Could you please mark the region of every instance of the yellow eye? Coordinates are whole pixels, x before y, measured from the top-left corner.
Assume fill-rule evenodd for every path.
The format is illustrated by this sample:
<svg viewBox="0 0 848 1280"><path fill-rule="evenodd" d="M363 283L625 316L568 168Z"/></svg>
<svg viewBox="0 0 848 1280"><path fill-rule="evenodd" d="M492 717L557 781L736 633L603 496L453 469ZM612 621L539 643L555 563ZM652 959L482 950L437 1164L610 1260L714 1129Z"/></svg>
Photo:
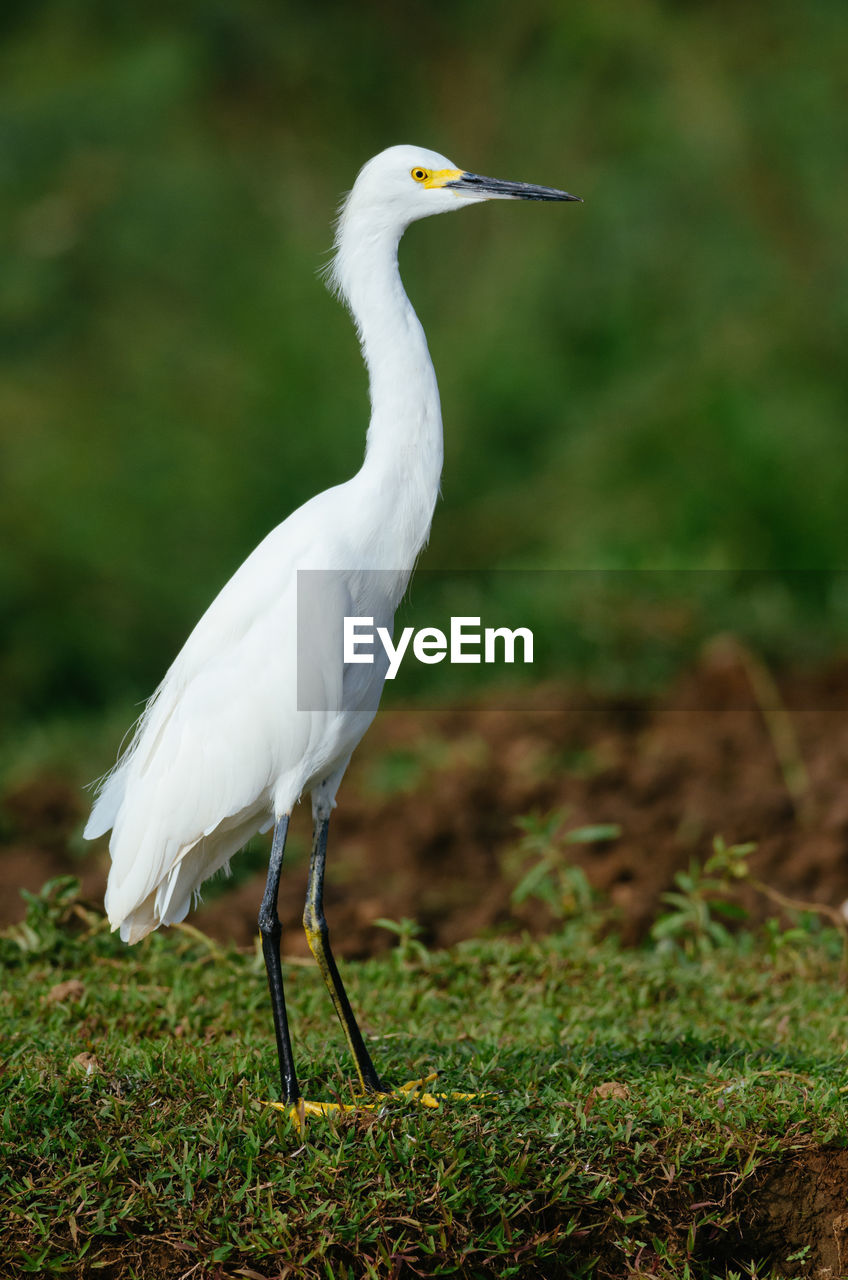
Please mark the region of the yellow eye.
<svg viewBox="0 0 848 1280"><path fill-rule="evenodd" d="M416 182L421 183L425 182L430 175L428 170L418 167L411 170L411 175Z"/></svg>

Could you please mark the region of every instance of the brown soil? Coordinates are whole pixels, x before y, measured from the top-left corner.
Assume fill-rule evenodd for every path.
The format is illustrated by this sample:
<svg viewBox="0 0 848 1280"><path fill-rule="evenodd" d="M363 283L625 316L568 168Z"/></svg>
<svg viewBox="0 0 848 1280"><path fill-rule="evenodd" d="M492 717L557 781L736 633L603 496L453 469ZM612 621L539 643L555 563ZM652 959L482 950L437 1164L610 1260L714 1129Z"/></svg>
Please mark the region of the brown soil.
<svg viewBox="0 0 848 1280"><path fill-rule="evenodd" d="M780 701L767 673L733 643L714 645L701 664L662 699L596 698L561 688L538 691L536 709L510 711L487 708L384 712L366 737L345 779L331 829L326 905L337 952L360 957L392 945L392 936L372 923L377 917L412 918L422 926L426 943L444 946L488 928L546 928L551 922L541 905L512 909L509 895L521 868L514 855L520 815L565 808L565 827L614 822L622 829L618 839L568 851L617 909L620 930L628 941L643 934L678 869L707 856L716 832L730 841L757 841L752 864L759 877L790 896L838 906L848 898L848 666L781 681ZM69 872L81 876L85 896L101 899L109 859L103 847L82 858L69 852L68 840L84 816L84 796L60 778L41 776L5 795L0 816L0 927L23 916L18 888L38 889L49 877ZM214 937L252 944L264 876L259 872L225 893L212 893L191 919ZM304 892L309 816L307 804L295 816L281 901L285 949L292 954L306 954L299 921ZM747 903L754 916L774 913L774 906L753 893Z"/></svg>
<svg viewBox="0 0 848 1280"><path fill-rule="evenodd" d="M835 1280L848 1274L848 1150L823 1147L799 1152L791 1162L770 1170L758 1191L753 1230L750 1234L751 1256L762 1256L771 1251L783 1258L806 1245L810 1251L806 1260L816 1280Z"/></svg>

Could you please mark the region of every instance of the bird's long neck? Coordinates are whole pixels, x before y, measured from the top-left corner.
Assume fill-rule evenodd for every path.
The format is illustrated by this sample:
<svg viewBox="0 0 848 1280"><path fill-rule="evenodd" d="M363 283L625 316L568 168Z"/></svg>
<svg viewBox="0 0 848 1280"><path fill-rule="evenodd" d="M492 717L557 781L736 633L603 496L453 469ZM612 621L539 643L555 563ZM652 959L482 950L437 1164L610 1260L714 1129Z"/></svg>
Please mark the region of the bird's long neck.
<svg viewBox="0 0 848 1280"><path fill-rule="evenodd" d="M397 254L400 232L351 219L340 226L335 272L336 282L356 321L369 377L372 410L365 459L357 480L367 493L384 535L378 540L388 556L387 568L411 569L428 536L439 488L443 457L442 424L438 388L423 329L407 297L399 275Z"/></svg>

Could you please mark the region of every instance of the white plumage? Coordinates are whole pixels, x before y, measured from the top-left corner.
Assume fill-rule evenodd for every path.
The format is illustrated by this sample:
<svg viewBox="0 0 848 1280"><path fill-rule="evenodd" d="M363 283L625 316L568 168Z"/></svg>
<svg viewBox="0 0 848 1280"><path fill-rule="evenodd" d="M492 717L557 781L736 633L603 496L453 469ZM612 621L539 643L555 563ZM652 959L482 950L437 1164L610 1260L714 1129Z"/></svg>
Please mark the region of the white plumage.
<svg viewBox="0 0 848 1280"><path fill-rule="evenodd" d="M363 468L350 480L313 498L270 533L242 565L202 617L148 705L128 749L102 787L84 834L92 839L112 828L110 873L105 903L111 924L131 943L158 926L183 920L201 883L221 868L250 837L290 811L303 792L317 788L316 805L329 811L350 755L375 715L385 674L384 662L347 668L339 711L298 711L296 693L297 569L340 570L347 577L349 596L344 613L376 617L389 627L416 558L428 537L442 464L442 432L438 390L423 331L403 290L397 269L397 243L416 210L396 197L407 181L418 196L434 196L456 208L462 200L442 192L420 192L409 176L413 165L452 169L444 158L417 148L396 147L375 158L363 169L340 215L332 280L355 314L369 371L374 409ZM385 587L382 600L370 599L379 584ZM368 575L375 569L397 571L393 574Z"/></svg>
<svg viewBox="0 0 848 1280"><path fill-rule="evenodd" d="M266 913L262 939L271 934L287 816L303 792L311 792L318 844L351 754L376 713L388 663L379 648L373 664L341 664L340 636L343 616L369 616L388 629L430 528L442 469L442 425L437 384L424 333L402 287L397 264L398 240L412 220L489 199L570 200L566 192L485 178L457 169L443 155L401 145L382 152L362 168L339 216L330 281L355 318L368 371L372 411L363 466L352 479L313 498L270 533L234 574L199 622L148 704L128 748L101 787L84 835L93 839L112 829L106 906L110 922L131 943L159 926L183 920L201 883L222 867L255 832L276 825L281 834L271 914ZM280 976L276 998L272 969L279 973L278 938L267 954L281 1058L288 1043ZM377 1079L364 1048L351 1042L364 1084L374 1089ZM349 1036L359 1036L351 1014L339 1005L340 978L325 974ZM323 570L306 596L298 600L298 572ZM298 705L298 674L308 677L312 697ZM314 874L320 920L323 845ZM298 1096L291 1060L283 1089ZM301 653L297 644L299 607L310 612L301 619ZM323 944L309 938L323 965Z"/></svg>

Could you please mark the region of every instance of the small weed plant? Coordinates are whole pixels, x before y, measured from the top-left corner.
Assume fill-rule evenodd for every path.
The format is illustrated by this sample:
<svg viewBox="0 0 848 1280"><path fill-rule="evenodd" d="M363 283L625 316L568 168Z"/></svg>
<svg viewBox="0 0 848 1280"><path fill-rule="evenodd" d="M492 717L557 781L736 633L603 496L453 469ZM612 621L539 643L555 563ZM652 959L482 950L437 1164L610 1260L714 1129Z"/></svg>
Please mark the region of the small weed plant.
<svg viewBox="0 0 848 1280"><path fill-rule="evenodd" d="M568 809L559 808L546 815L534 814L518 818L515 823L524 834L505 859L507 869L523 866L523 874L511 894L513 904L518 905L533 897L546 904L556 921L589 916L598 909L599 901L583 869L570 862L569 851L575 847L614 840L620 835L620 827L614 824L587 825L570 828L566 825Z"/></svg>
<svg viewBox="0 0 848 1280"><path fill-rule="evenodd" d="M747 910L734 899L739 883L750 878L747 859L757 846L752 843L728 845L720 835L713 840L713 852L703 866L694 859L687 870L675 873L675 890L664 893L661 899L670 909L659 916L651 930L651 937L659 946L674 945L688 955L695 956L727 944L731 941L726 921L738 923L747 918Z"/></svg>

